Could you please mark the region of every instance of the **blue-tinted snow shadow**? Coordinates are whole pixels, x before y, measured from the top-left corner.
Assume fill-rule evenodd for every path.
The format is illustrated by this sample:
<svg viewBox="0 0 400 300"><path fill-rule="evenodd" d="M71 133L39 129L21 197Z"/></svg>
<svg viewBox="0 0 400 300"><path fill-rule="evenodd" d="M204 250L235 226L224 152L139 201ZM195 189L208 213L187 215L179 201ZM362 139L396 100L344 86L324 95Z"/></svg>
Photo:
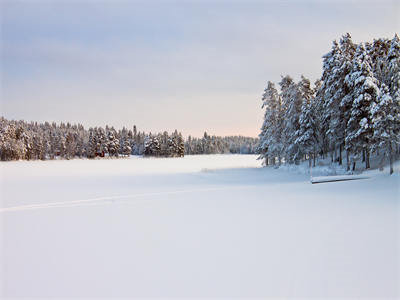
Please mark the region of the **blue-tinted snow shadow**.
<svg viewBox="0 0 400 300"><path fill-rule="evenodd" d="M252 185L284 184L293 183L298 183L308 181L309 177L306 175L287 172L269 167L264 168L238 168L220 169L212 170L206 169L201 172L193 174L193 176L209 181L216 184L229 184Z"/></svg>
<svg viewBox="0 0 400 300"><path fill-rule="evenodd" d="M259 168L250 167L248 168L237 168L215 169L204 169L199 172L160 174L140 174L124 175L116 179L114 175L112 178L102 176L98 178L87 179L87 183L95 185L103 184L106 185L111 181L113 185L126 186L132 185L143 186L150 186L155 184L159 187L186 186L194 187L200 185L202 186L207 185L213 186L218 185L261 185L298 183L305 182L309 183L309 175L299 174L271 168L273 167Z"/></svg>

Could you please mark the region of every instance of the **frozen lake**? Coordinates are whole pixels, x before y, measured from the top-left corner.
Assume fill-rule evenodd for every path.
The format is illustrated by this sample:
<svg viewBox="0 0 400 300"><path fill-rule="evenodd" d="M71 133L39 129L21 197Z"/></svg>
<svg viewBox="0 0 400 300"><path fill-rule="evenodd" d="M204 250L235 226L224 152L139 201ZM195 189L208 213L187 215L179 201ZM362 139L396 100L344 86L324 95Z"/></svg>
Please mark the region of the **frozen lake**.
<svg viewBox="0 0 400 300"><path fill-rule="evenodd" d="M262 168L254 155L204 155L181 158L151 159L136 157L126 159L14 162L0 162L1 180L1 206L0 210L1 232L1 288L4 297L144 297L149 296L172 297L340 297L400 297L400 221L399 172L390 177L386 174L380 174L364 180L311 185L308 176L270 168Z"/></svg>

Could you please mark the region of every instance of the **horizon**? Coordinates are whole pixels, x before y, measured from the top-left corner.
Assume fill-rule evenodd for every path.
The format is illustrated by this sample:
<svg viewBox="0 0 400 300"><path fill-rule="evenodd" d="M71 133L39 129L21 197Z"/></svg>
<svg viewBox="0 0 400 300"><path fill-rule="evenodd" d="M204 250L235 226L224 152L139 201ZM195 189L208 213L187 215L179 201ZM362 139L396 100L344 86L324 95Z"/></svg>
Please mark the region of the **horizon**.
<svg viewBox="0 0 400 300"><path fill-rule="evenodd" d="M54 122L58 127L62 124L68 124L68 122L71 126L78 125L82 125L85 130L89 130L91 128L101 128L105 129L107 126L114 129L118 131L125 129L133 131L133 128L135 125L138 133L153 134L161 134L165 132L165 131L170 134L176 131L179 133L181 133L184 139L187 139L189 136L193 138L203 138L205 132L208 136L225 137L239 137L252 138L259 139L259 136L247 136L239 134L231 135L220 135L214 134L210 132L205 131L200 135L196 136L191 134L185 135L178 129L158 131L147 131L144 129L139 128L134 124L131 128L126 126L116 127L112 125L108 124L99 125L91 126L86 126L80 122L74 123L67 121L40 121L34 120L14 119L10 119L3 116L0 116L9 121L14 122L24 122L28 124L36 123L41 124L49 123L51 126Z"/></svg>
<svg viewBox="0 0 400 300"><path fill-rule="evenodd" d="M376 38L391 38L400 31L398 17L400 4L396 1L353 1L343 6L343 1L331 1L320 3L313 1L296 1L281 3L275 1L197 2L193 1L111 2L80 1L67 3L20 2L2 1L1 6L1 64L1 111L4 118L37 122L82 124L85 128L108 125L120 130L124 126L129 129L136 125L138 130L148 132L179 131L184 136L202 137L204 131L210 135L258 137L262 121L261 96L268 80L279 83L280 77L288 74L297 81L302 74L313 82L320 77L322 69L322 56L330 50L332 41L349 32L356 43L370 41ZM378 21L375 15L385 15Z"/></svg>

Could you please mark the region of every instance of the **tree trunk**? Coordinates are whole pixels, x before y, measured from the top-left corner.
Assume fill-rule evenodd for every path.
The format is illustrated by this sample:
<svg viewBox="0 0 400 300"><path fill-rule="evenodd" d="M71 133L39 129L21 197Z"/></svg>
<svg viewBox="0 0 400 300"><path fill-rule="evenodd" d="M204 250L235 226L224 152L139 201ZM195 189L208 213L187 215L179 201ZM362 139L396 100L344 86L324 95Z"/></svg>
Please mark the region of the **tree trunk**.
<svg viewBox="0 0 400 300"><path fill-rule="evenodd" d="M383 171L384 169L384 161L385 157L383 154L379 162L379 171Z"/></svg>
<svg viewBox="0 0 400 300"><path fill-rule="evenodd" d="M390 167L390 175L392 175L394 171L393 170L393 158L391 153L389 157Z"/></svg>
<svg viewBox="0 0 400 300"><path fill-rule="evenodd" d="M313 156L313 167L315 167L316 161L316 155L314 151Z"/></svg>
<svg viewBox="0 0 400 300"><path fill-rule="evenodd" d="M362 154L362 162L365 162L365 149L363 149Z"/></svg>
<svg viewBox="0 0 400 300"><path fill-rule="evenodd" d="M349 152L350 151L346 150L346 160L347 166L346 170L349 171L350 171L350 156L349 158L350 154L349 156Z"/></svg>
<svg viewBox="0 0 400 300"><path fill-rule="evenodd" d="M334 162L338 161L337 160L337 148L335 144L334 149Z"/></svg>
<svg viewBox="0 0 400 300"><path fill-rule="evenodd" d="M365 152L366 160L365 158L366 165L366 169L369 169L370 167L370 153L368 147L366 150L365 148Z"/></svg>
<svg viewBox="0 0 400 300"><path fill-rule="evenodd" d="M353 163L352 171L355 171L356 163L354 160Z"/></svg>
<svg viewBox="0 0 400 300"><path fill-rule="evenodd" d="M339 165L342 165L342 145L343 147L342 143L339 147Z"/></svg>
<svg viewBox="0 0 400 300"><path fill-rule="evenodd" d="M393 156L392 151L393 153L391 144L390 142L389 147L389 157L390 171L390 175L394 174L393 173Z"/></svg>

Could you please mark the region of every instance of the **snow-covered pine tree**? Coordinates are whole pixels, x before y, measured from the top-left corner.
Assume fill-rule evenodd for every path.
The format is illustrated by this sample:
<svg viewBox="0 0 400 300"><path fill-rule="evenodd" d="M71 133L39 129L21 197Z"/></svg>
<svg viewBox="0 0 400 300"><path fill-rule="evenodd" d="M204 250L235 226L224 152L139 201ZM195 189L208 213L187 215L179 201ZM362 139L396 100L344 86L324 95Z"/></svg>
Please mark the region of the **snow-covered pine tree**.
<svg viewBox="0 0 400 300"><path fill-rule="evenodd" d="M33 158L35 159L39 159L42 157L43 153L43 143L41 137L38 133L35 133L32 138L32 142Z"/></svg>
<svg viewBox="0 0 400 300"><path fill-rule="evenodd" d="M75 157L76 147L75 137L73 133L70 130L66 135L66 139L65 146L66 144L65 158L70 159Z"/></svg>
<svg viewBox="0 0 400 300"><path fill-rule="evenodd" d="M348 111L349 111L352 100L352 91L348 87L346 81L346 76L351 72L352 62L356 48L349 33L341 37L340 44L340 51L337 57L337 64L334 76L335 83L333 87L333 95L329 107L331 116L328 133L331 139L331 150L334 150L334 156L341 166L342 162L342 154L345 144L345 131L349 117ZM339 154L337 157L337 150L339 150Z"/></svg>
<svg viewBox="0 0 400 300"><path fill-rule="evenodd" d="M32 134L28 132L27 132L20 127L19 128L20 133L17 134L17 136L21 136L21 140L23 141L25 150L24 152L25 152L24 158L28 160L34 159L33 147Z"/></svg>
<svg viewBox="0 0 400 300"><path fill-rule="evenodd" d="M371 111L371 116L374 134L373 136L374 140L374 148L382 149L389 159L390 167L390 174L393 174L393 149L400 144L400 106L393 101L388 87L383 83L381 86L379 95L376 103L373 103Z"/></svg>
<svg viewBox="0 0 400 300"><path fill-rule="evenodd" d="M130 145L131 145L132 136L132 132L127 130L124 126L123 128L119 133L120 138L119 139L120 144L119 153L124 156L128 156L130 155L132 150Z"/></svg>
<svg viewBox="0 0 400 300"><path fill-rule="evenodd" d="M108 152L108 142L106 134L106 131L101 127L97 127L96 134L96 155L99 156L104 156L106 152L107 154Z"/></svg>
<svg viewBox="0 0 400 300"><path fill-rule="evenodd" d="M325 93L323 85L323 81L321 79L317 79L315 83L314 82L315 88L315 99L314 104L315 120L317 124L318 128L319 135L318 144L318 154L323 157L327 154L329 147L330 142L329 138L326 134L329 127L326 122L325 105L324 95Z"/></svg>
<svg viewBox="0 0 400 300"><path fill-rule="evenodd" d="M108 152L110 157L118 157L120 143L118 139L117 134L114 128L112 127L108 129L107 136L107 152Z"/></svg>
<svg viewBox="0 0 400 300"><path fill-rule="evenodd" d="M340 85L343 90L340 93L342 98L339 106L341 117L340 121L337 126L338 134L335 135L339 137L342 141L341 148L345 147L347 150L346 151L346 158L347 170L350 170L350 152L349 148L346 148L345 146L346 140L347 123L350 118L351 109L353 102L353 87L349 85L347 81L348 75L352 72L353 68L353 63L354 57L356 50L356 44L354 44L349 33L343 35L340 41L341 57L341 63L339 68L340 80L344 80L344 83Z"/></svg>
<svg viewBox="0 0 400 300"><path fill-rule="evenodd" d="M179 157L184 157L185 149L185 147L184 140L181 133L179 133L177 139L178 147L178 151L177 153Z"/></svg>
<svg viewBox="0 0 400 300"><path fill-rule="evenodd" d="M328 138L325 133L322 127L324 111L324 107L323 96L321 92L322 81L319 79L317 79L314 84L314 99L312 102L312 108L317 137L316 154L314 158L315 160L318 155L321 155L327 147L328 143Z"/></svg>
<svg viewBox="0 0 400 300"><path fill-rule="evenodd" d="M160 155L163 156L167 157L172 155L174 151L172 144L173 143L167 131L162 132L164 133L158 135L160 143L161 150Z"/></svg>
<svg viewBox="0 0 400 300"><path fill-rule="evenodd" d="M315 165L315 156L317 151L318 139L318 133L317 124L315 116L314 93L309 80L303 76L298 84L302 99L301 113L299 119L299 128L296 134L297 138L294 142L299 148L301 153L307 154L311 167L311 159L314 158L314 167Z"/></svg>
<svg viewBox="0 0 400 300"><path fill-rule="evenodd" d="M379 82L385 82L386 70L386 64L387 64L386 60L389 49L390 49L391 41L385 38L380 38L378 39L374 39L368 50L368 53L371 58L372 62L373 72L375 76Z"/></svg>
<svg viewBox="0 0 400 300"><path fill-rule="evenodd" d="M396 33L394 37L391 41L386 61L387 61L388 70L387 72L388 84L391 96L396 107L400 107L400 39ZM396 149L396 153L400 155L400 145L397 145ZM395 118L398 119L400 118L400 115L396 115Z"/></svg>
<svg viewBox="0 0 400 300"><path fill-rule="evenodd" d="M400 111L400 102L400 40L397 33L391 41L390 48L386 60L387 64L386 79L387 84L389 88L390 94L392 98L394 106ZM399 113L393 115L397 124L398 124L400 117ZM400 152L400 148L398 146L396 151Z"/></svg>
<svg viewBox="0 0 400 300"><path fill-rule="evenodd" d="M280 89L280 94L279 94L281 101L281 111L283 119L281 131L282 153L282 158L284 158L286 164L289 160L288 150L289 144L288 142L291 132L286 130L286 128L288 115L287 115L289 99L291 97L290 90L291 86L295 85L294 80L288 75L284 76L279 83Z"/></svg>
<svg viewBox="0 0 400 300"><path fill-rule="evenodd" d="M168 149L168 156L176 157L180 157L183 156L184 152L184 147L182 135L176 130L172 133L172 135L168 137L168 143L167 141Z"/></svg>
<svg viewBox="0 0 400 300"><path fill-rule="evenodd" d="M322 84L318 93L323 105L323 109L324 113L322 116L322 124L321 122L322 129L326 136L331 136L327 134L331 129L331 124L336 118L337 110L335 110L335 102L333 97L335 93L336 89L337 77L337 72L340 62L340 54L341 56L339 45L335 39L332 43L331 51L323 56L323 70L321 80L322 80ZM327 139L325 145L325 152L331 151L333 142L332 139Z"/></svg>
<svg viewBox="0 0 400 300"><path fill-rule="evenodd" d="M169 156L173 157L177 156L178 148L178 146L176 138L173 136L169 136L167 142L167 149L168 149L166 154L163 154L168 157Z"/></svg>
<svg viewBox="0 0 400 300"><path fill-rule="evenodd" d="M278 127L279 125L280 104L280 100L279 95L274 83L269 80L262 96L262 108L265 108L264 120L259 137L260 139L258 150L260 153L260 157L263 158L266 165L270 163L275 164L275 158L280 156L280 147L279 149L280 135L281 133ZM277 134L277 130L279 130L279 134Z"/></svg>
<svg viewBox="0 0 400 300"><path fill-rule="evenodd" d="M161 144L158 136L152 136L150 132L150 136L146 137L144 145L144 155L147 156L160 156L161 152Z"/></svg>
<svg viewBox="0 0 400 300"><path fill-rule="evenodd" d="M1 160L15 160L24 159L26 150L24 143L22 139L22 127L19 131L15 124L9 122L2 117L0 120L0 156Z"/></svg>
<svg viewBox="0 0 400 300"><path fill-rule="evenodd" d="M94 129L93 128L89 128L89 136L86 152L88 158L94 158L96 155L97 143L96 138L96 134Z"/></svg>
<svg viewBox="0 0 400 300"><path fill-rule="evenodd" d="M373 136L373 130L370 110L376 101L379 94L378 82L373 73L371 66L372 62L362 42L357 48L355 56L353 60L352 73L346 77L346 81L353 91L353 101L350 113L350 117L347 124L346 140L346 149L350 150L353 155L357 156L361 154L365 154L366 169L370 167L369 157Z"/></svg>
<svg viewBox="0 0 400 300"><path fill-rule="evenodd" d="M66 140L64 134L62 130L58 130L57 141L57 155L58 155L63 158L65 157L66 151Z"/></svg>
<svg viewBox="0 0 400 300"><path fill-rule="evenodd" d="M78 130L76 134L76 155L80 158L84 156L86 156L85 149L85 145L87 144L88 140L87 132L81 124L78 124L77 129Z"/></svg>
<svg viewBox="0 0 400 300"><path fill-rule="evenodd" d="M204 132L203 138L202 140L202 144L203 154L211 154L211 139L207 133L208 132Z"/></svg>
<svg viewBox="0 0 400 300"><path fill-rule="evenodd" d="M389 83L389 87L392 97L397 91L399 94L400 84L400 40L397 34L396 34L390 43L390 47L386 58L386 62L387 68L386 82Z"/></svg>
<svg viewBox="0 0 400 300"><path fill-rule="evenodd" d="M299 88L299 85L294 83L293 79L289 75L283 77L280 83L281 89L281 97L282 101L284 124L283 122L282 138L284 149L285 154L286 162L293 162L298 163L302 156L300 148L294 143L298 136L296 135L298 131L299 127L299 119L301 111L302 100L301 95Z"/></svg>

